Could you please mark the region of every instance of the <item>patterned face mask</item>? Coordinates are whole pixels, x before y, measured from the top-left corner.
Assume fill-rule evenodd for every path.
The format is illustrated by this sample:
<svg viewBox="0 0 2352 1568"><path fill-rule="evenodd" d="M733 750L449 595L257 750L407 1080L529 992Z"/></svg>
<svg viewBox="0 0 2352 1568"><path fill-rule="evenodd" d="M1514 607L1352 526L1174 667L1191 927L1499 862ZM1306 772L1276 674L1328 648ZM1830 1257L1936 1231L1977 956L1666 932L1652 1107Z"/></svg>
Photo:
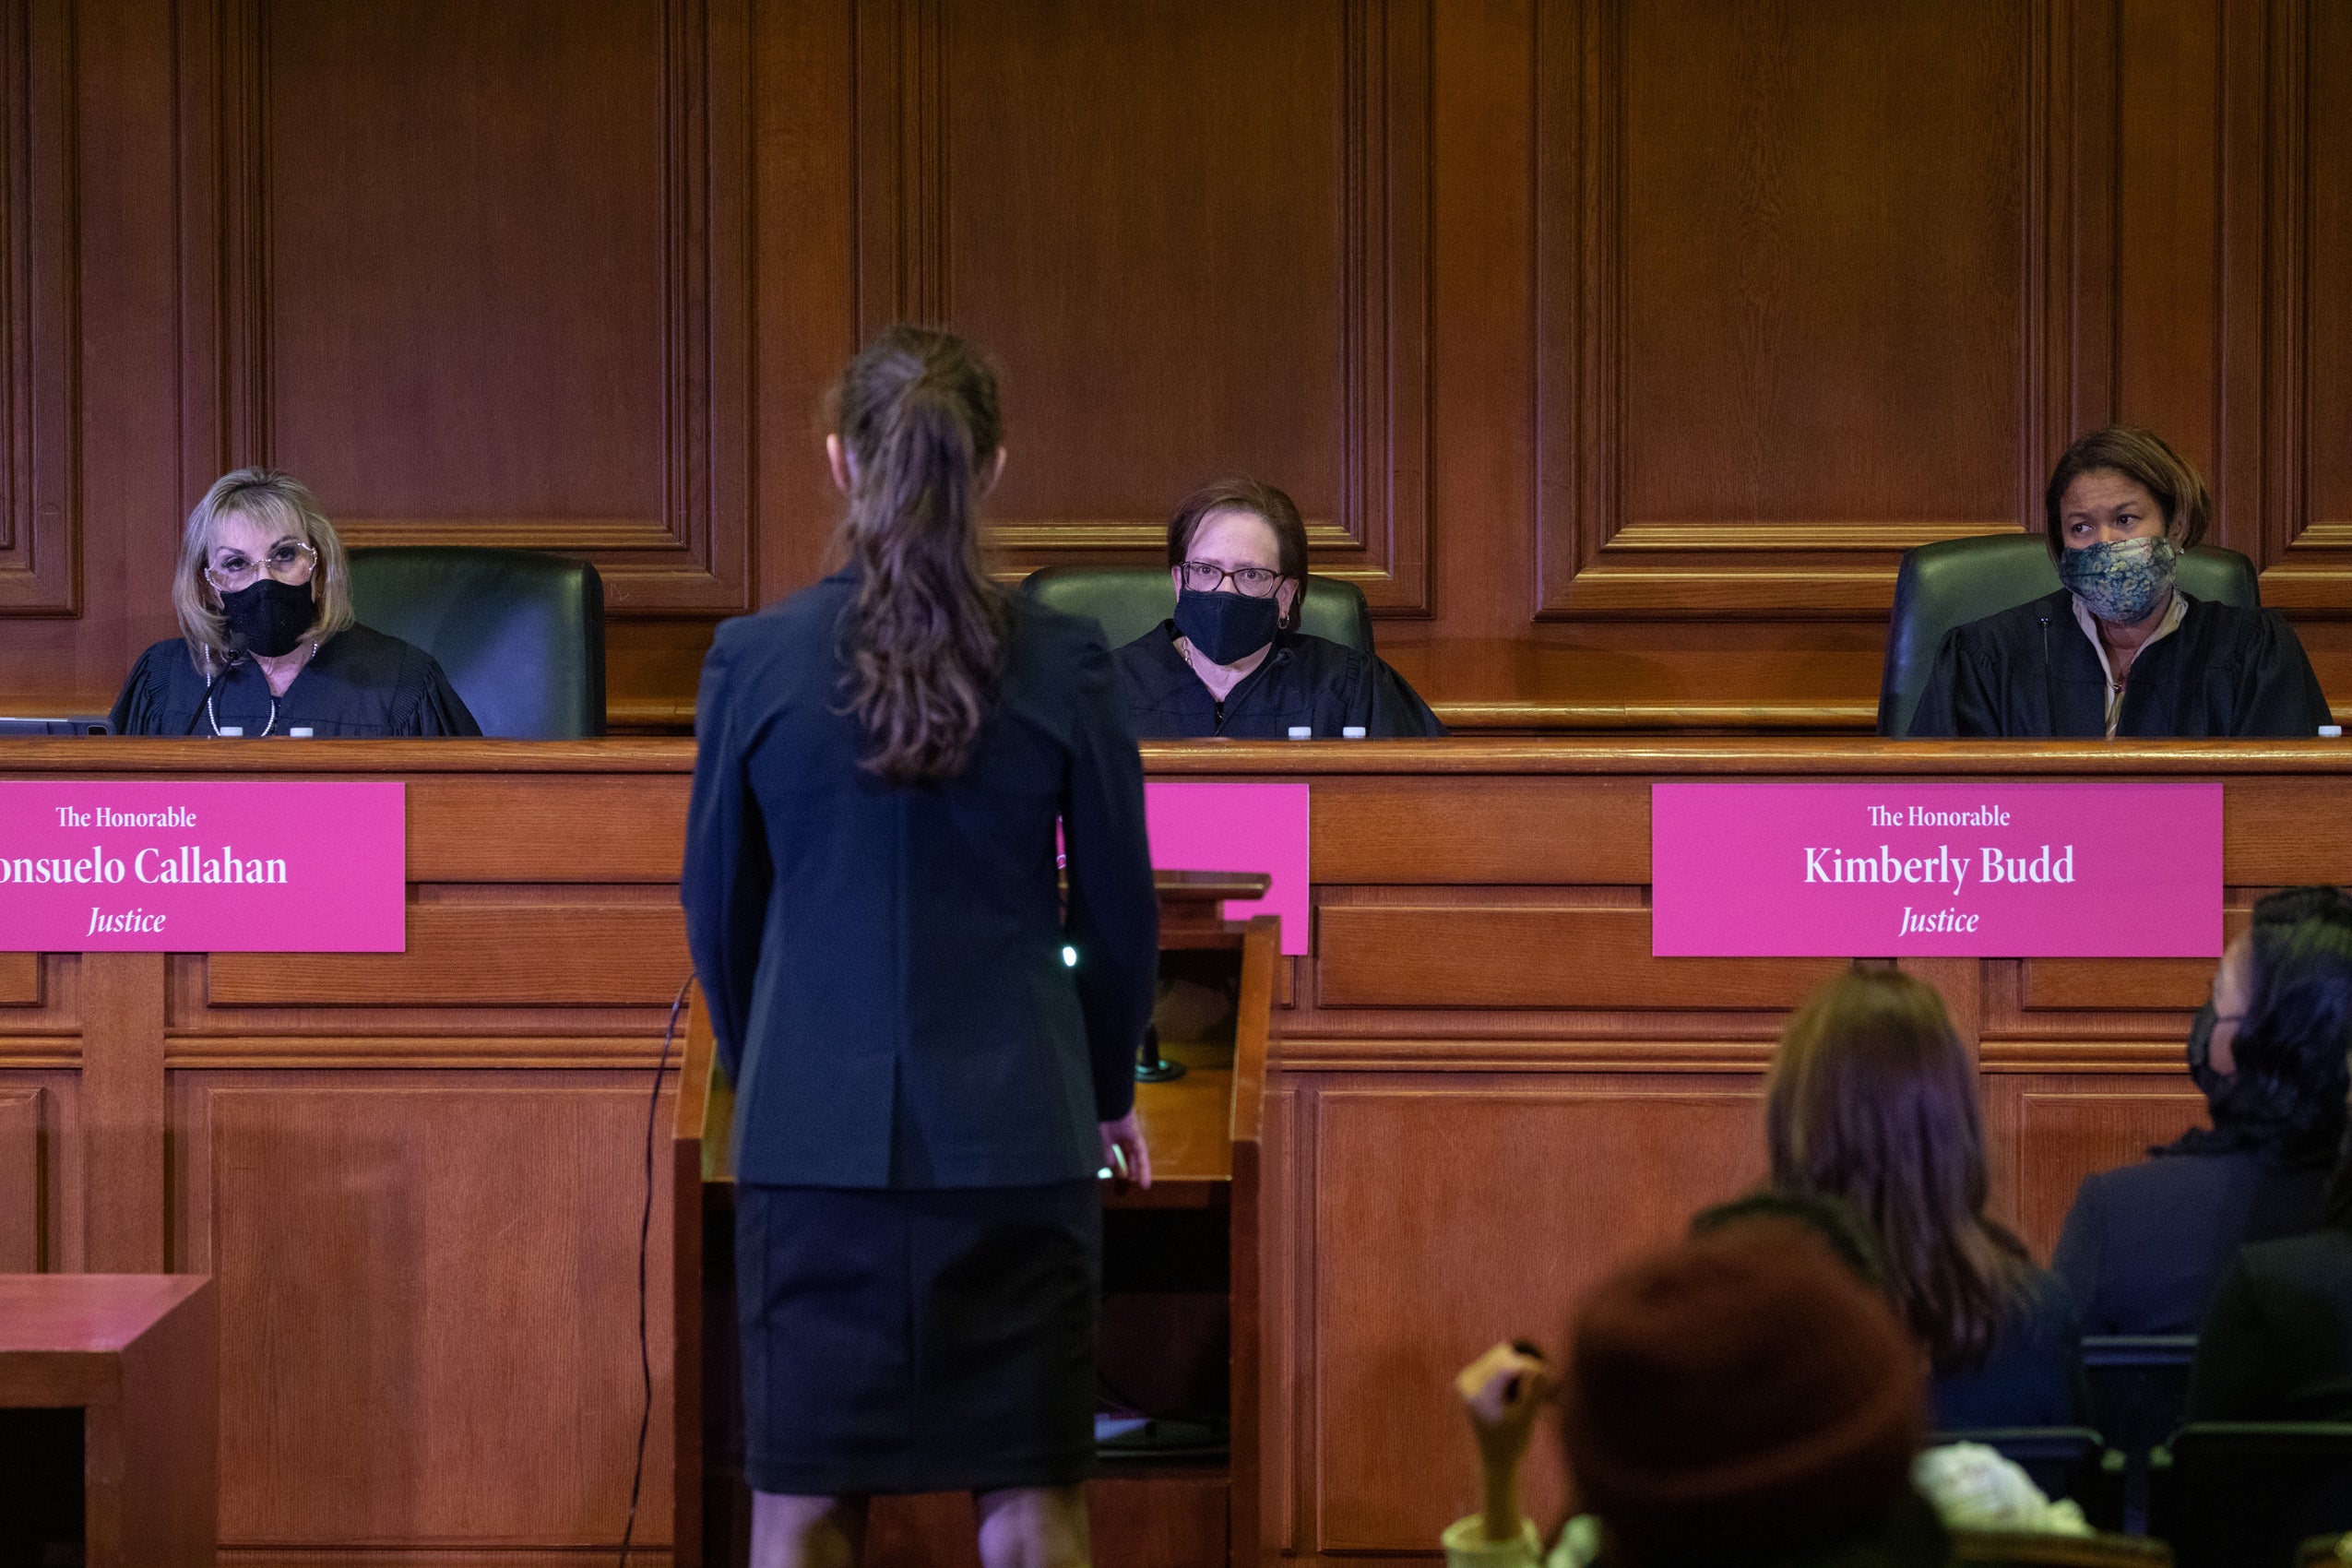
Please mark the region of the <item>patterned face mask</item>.
<svg viewBox="0 0 2352 1568"><path fill-rule="evenodd" d="M2144 537L2062 551L2058 565L2061 581L2100 621L2126 626L2144 619L2160 604L2173 586L2179 552L2169 540L2160 537Z"/></svg>

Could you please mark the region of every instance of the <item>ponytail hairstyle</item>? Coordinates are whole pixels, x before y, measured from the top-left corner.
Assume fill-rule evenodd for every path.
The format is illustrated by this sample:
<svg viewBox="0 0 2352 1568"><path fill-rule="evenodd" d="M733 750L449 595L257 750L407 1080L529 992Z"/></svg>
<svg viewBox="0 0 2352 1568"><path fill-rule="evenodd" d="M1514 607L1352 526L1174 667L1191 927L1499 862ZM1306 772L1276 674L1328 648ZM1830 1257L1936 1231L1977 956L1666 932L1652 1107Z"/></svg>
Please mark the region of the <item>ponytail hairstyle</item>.
<svg viewBox="0 0 2352 1568"><path fill-rule="evenodd" d="M861 721L873 744L862 766L894 785L924 784L954 778L964 770L993 701L1012 610L1009 598L985 574L979 547L975 508L1002 442L995 376L976 350L952 334L906 325L886 327L849 366L832 397L835 425L849 460L850 489L840 536L861 580L842 622L848 659L845 710Z"/></svg>

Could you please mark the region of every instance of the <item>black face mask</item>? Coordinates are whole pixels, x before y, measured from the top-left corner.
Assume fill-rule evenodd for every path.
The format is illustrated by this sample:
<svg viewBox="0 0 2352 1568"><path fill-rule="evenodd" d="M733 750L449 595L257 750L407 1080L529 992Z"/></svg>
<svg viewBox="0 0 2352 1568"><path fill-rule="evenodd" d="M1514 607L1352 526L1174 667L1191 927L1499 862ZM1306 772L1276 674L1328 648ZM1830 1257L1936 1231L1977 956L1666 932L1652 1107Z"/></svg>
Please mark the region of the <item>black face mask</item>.
<svg viewBox="0 0 2352 1568"><path fill-rule="evenodd" d="M1280 604L1276 597L1255 598L1229 591L1199 592L1188 588L1180 592L1173 617L1177 629L1205 659L1218 665L1231 665L1272 642L1280 618Z"/></svg>
<svg viewBox="0 0 2352 1568"><path fill-rule="evenodd" d="M244 588L220 596L222 612L233 646L244 652L271 659L293 651L317 617L311 584L287 585L265 575Z"/></svg>

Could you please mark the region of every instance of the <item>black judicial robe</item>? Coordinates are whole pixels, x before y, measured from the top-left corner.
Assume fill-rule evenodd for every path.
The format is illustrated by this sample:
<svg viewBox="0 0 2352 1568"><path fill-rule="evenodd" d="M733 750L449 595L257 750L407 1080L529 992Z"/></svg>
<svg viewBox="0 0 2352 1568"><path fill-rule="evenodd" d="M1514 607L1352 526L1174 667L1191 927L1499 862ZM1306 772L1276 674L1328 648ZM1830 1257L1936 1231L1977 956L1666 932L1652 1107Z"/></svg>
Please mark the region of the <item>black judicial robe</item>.
<svg viewBox="0 0 2352 1568"><path fill-rule="evenodd" d="M2120 738L2310 737L2332 719L2325 696L2292 628L2275 612L2183 596L2189 607L2179 629L2144 648L2129 671L2116 733ZM2106 675L2097 652L2075 619L2069 591L2061 590L1947 633L1908 732L1917 737L2105 738Z"/></svg>
<svg viewBox="0 0 2352 1568"><path fill-rule="evenodd" d="M1311 727L1314 739L1340 739L1345 727L1361 726L1370 739L1443 737L1446 729L1408 683L1378 658L1312 635L1280 631L1268 656L1219 703L1178 650L1172 619L1116 651L1116 659L1132 722L1138 739L1286 739L1291 727Z"/></svg>
<svg viewBox="0 0 2352 1568"><path fill-rule="evenodd" d="M327 640L276 703L275 723L267 679L250 661L235 668L214 694L211 709L220 728L241 727L245 737L279 736L305 728L316 738L360 738L480 736L480 727L432 655L402 640L356 624ZM119 734L209 737L215 730L203 707L208 680L192 660L184 641L176 637L154 644L140 656L113 709L111 726Z"/></svg>

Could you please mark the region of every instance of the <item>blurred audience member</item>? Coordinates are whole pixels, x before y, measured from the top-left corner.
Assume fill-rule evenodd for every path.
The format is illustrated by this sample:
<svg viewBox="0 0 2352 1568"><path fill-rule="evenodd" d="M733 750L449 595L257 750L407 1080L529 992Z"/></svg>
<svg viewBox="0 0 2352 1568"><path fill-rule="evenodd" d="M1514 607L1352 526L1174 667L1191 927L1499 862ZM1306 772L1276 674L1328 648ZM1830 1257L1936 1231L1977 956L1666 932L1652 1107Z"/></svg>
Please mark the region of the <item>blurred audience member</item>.
<svg viewBox="0 0 2352 1568"><path fill-rule="evenodd" d="M2079 1323L2073 1293L2062 1279L2035 1266L2020 1241L1985 1215L1988 1180L1974 1067L1933 989L1898 971L1855 968L1822 988L1800 1008L1783 1036L1767 1087L1767 1137L1774 1187L1835 1197L1853 1208L1878 1247L1895 1309L1922 1343L1932 1363L1934 1426L1942 1431L2076 1424L2080 1418Z"/></svg>
<svg viewBox="0 0 2352 1568"><path fill-rule="evenodd" d="M2086 1333L2145 1335L2192 1333L2240 1245L2305 1233L2322 1223L2322 1193L2346 1120L2347 1025L2352 1025L2352 902L2334 887L2301 887L2273 894L2255 904L2251 928L2228 944L2188 1040L2188 1071L2208 1099L2212 1123L2150 1152L2155 1158L2085 1179L2066 1220L2053 1263L2076 1292Z"/></svg>
<svg viewBox="0 0 2352 1568"><path fill-rule="evenodd" d="M2347 1134L2342 1155L2326 1188L2322 1227L2306 1235L2245 1246L2220 1283L2201 1328L2187 1404L2187 1420L2198 1421L2352 1421L2352 1134Z"/></svg>
<svg viewBox="0 0 2352 1568"><path fill-rule="evenodd" d="M1947 1532L1908 1479L1926 1422L1924 1370L1918 1348L1879 1296L1795 1219L1739 1223L1637 1261L1606 1279L1577 1312L1561 1403L1571 1488L1590 1514L1574 1520L1548 1558L1551 1568L1601 1560L1614 1568L1665 1568L1733 1562L1871 1568L1940 1568L1951 1555ZM1449 1562L1519 1568L1545 1557L1535 1529L1519 1510L1516 1478L1538 1408L1556 1391L1545 1361L1503 1345L1467 1368L1456 1382L1478 1438L1485 1480L1484 1509L1445 1532Z"/></svg>
<svg viewBox="0 0 2352 1568"><path fill-rule="evenodd" d="M1479 1440L1484 1509L1449 1528L1444 1540L1453 1568L1532 1568L1540 1547L1532 1526L1518 1512L1517 1473L1536 1409L1556 1392L1550 1367L1533 1344L1498 1345L1460 1373L1455 1383ZM2073 1502L2050 1503L2018 1467L1990 1448L1963 1443L1918 1454L1911 1471L1914 1485L1948 1529L2086 1535L2092 1532ZM1792 1253L1819 1250L1845 1269L1852 1280L1880 1299L1879 1322L1886 1321L1884 1273L1868 1234L1843 1203L1820 1195L1766 1191L1704 1210L1691 1221L1691 1239L1697 1243L1748 1237ZM1582 1513L1566 1522L1544 1568L1584 1568L1600 1554L1602 1526L1595 1515ZM1866 1539L1837 1562L1911 1561L1885 1558ZM1928 1368L1913 1346L1909 1376L1923 1390Z"/></svg>

